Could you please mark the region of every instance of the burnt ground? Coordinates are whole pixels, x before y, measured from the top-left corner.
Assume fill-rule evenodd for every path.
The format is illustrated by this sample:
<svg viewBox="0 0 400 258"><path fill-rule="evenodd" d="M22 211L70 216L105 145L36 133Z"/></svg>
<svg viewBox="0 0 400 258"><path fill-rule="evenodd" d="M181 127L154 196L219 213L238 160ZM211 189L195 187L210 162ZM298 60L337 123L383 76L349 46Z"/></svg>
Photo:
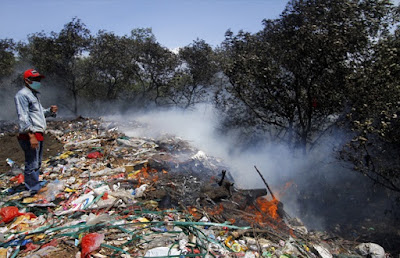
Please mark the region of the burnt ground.
<svg viewBox="0 0 400 258"><path fill-rule="evenodd" d="M24 165L24 154L18 142L17 138L17 134L13 133L4 133L4 135L0 136L0 173L6 172L10 170L10 166L7 164L6 159L9 158L15 162L19 166ZM63 150L63 144L59 141L52 135L48 134L45 134L45 137L43 153L43 160L47 160L50 156L54 156Z"/></svg>

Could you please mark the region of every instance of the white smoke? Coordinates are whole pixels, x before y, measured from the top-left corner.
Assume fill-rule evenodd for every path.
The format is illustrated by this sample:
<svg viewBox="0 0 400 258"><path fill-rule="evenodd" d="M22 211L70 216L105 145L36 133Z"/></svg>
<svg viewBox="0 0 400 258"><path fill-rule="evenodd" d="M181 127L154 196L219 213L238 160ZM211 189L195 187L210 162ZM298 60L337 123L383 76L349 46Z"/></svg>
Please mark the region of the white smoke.
<svg viewBox="0 0 400 258"><path fill-rule="evenodd" d="M293 158L293 153L283 145L267 145L253 149L250 148L246 151L236 146L235 135L227 134L222 136L216 132L219 120L215 111L211 105L200 105L192 110L178 110L178 109L159 111L150 111L138 114L107 116L104 120L117 121L136 121L140 123L148 125L148 127L138 128L133 128L125 127L119 128L128 136L156 138L164 133L173 134L191 142L193 146L212 156L223 159L225 163L231 168L231 172L237 184L244 188L261 188L265 187L254 167L255 165L261 171L268 182L279 187L292 179L293 175L306 169L310 161L303 158ZM321 151L319 156L313 155L313 162L322 164L326 158Z"/></svg>
<svg viewBox="0 0 400 258"><path fill-rule="evenodd" d="M186 111L175 109L143 112L139 113L128 112L124 115L116 115L105 117L105 120L122 122L121 124L128 125L127 121L135 121L147 125L146 127L132 128L128 126L122 126L121 131L132 137L147 137L156 138L166 133L175 135L189 141L195 147L209 155L222 159L227 166L238 188L266 188L263 182L253 166L258 168L274 193L284 203L286 211L293 216L300 216L309 227L323 229L325 225L325 217L316 211L323 202L335 195L335 186L349 183L348 190L351 196L352 182L366 182L359 174L353 173L343 167L341 163L334 158L333 148L342 144L338 135L328 136L316 147L311 155L294 157L293 153L283 145L269 144L252 148L242 148L238 145L234 134L219 135L216 130L219 120L217 114L211 105L199 105L195 109ZM281 193L284 187L289 181L291 185L285 194ZM354 216L350 210L348 214L341 212L340 216L345 217ZM310 197L314 200L321 200L321 203L311 203L306 199ZM343 204L339 201L335 204L338 208Z"/></svg>

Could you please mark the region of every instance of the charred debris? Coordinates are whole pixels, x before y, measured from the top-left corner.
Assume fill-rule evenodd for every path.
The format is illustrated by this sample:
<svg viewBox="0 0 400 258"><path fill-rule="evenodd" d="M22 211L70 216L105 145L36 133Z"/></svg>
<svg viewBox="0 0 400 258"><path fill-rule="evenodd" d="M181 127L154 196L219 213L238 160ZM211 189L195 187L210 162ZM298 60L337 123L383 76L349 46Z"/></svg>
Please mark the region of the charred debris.
<svg viewBox="0 0 400 258"><path fill-rule="evenodd" d="M229 171L229 166L222 161L194 148L186 140L168 134L156 139L128 137L118 131L118 125L95 119L80 118L72 121L50 121L47 133L62 143L63 149L43 161L41 178L43 187L36 196L31 196L23 188L23 164L13 161L11 152L8 161L9 166L0 173L1 196L0 257L299 257L359 257L364 256L381 257L388 256L381 246L371 243L359 243L342 239L324 232L308 231L299 218L293 218L285 212L284 206L272 191L267 180L257 168L249 168L248 173L263 180L265 189L239 189ZM0 138L15 131L14 124L3 124Z"/></svg>

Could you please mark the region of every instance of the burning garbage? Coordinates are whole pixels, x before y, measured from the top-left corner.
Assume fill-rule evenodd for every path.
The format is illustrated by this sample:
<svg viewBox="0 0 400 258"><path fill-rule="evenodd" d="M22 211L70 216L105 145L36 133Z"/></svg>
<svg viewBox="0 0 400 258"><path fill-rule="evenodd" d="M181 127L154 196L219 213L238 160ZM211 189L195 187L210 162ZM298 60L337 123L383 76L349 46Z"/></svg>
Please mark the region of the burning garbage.
<svg viewBox="0 0 400 258"><path fill-rule="evenodd" d="M0 232L0 257L200 257L353 257L358 254L382 256L385 251L375 244L365 244L350 242L336 238L324 238L307 230L298 218L292 218L286 213L278 195L274 194L260 172L255 168L266 185L266 189L237 189L228 167L217 159L192 147L182 139L172 136L156 139L128 137L118 131L116 124L90 119L80 119L73 121L53 121L49 123L49 133L63 144L63 148L43 162L40 178L42 188L34 197L20 187L21 177L12 171L20 171L22 165L10 160L8 169L2 173L0 212L1 219Z"/></svg>

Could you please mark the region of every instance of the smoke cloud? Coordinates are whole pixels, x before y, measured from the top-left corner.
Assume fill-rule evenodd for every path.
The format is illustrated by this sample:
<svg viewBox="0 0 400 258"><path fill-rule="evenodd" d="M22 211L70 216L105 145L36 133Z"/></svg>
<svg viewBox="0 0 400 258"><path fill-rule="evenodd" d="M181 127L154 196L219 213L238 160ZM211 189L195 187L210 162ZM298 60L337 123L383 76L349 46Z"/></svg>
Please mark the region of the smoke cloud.
<svg viewBox="0 0 400 258"><path fill-rule="evenodd" d="M5 78L1 81L0 96L1 100L0 105L0 120L17 121L17 116L14 98L16 94L20 89L24 87L24 83L22 78L22 74L25 70L30 68L30 66L22 66L22 68L20 67L15 70L13 75L7 78ZM39 98L41 103L44 108L47 108L51 105L59 105L59 116L64 117L73 115L72 108L72 103L71 99L70 94L67 89L64 88L56 81L46 77L46 78L42 80L42 86L40 90Z"/></svg>
<svg viewBox="0 0 400 258"><path fill-rule="evenodd" d="M335 159L333 149L341 145L343 136L333 135L325 137L315 149L311 155L294 157L293 153L283 145L266 144L252 148L243 148L237 145L235 133L222 135L217 130L219 118L211 105L200 105L192 110L168 110L141 112L128 112L124 115L105 116L105 120L123 122L120 130L129 136L157 138L165 133L173 134L189 141L195 147L203 151L208 155L220 158L228 166L238 188L266 188L253 166L257 166L273 191L285 205L285 210L292 216L299 216L311 228L324 229L326 225L354 217L354 210L343 209L346 205L358 202L361 196L365 196L365 190L359 191L370 186L370 182L360 175L345 168L344 164ZM148 126L140 128L129 128L127 121L135 121ZM338 190L348 189L343 194L343 199L338 198ZM337 219L331 221L332 216ZM355 183L360 187L354 187Z"/></svg>
<svg viewBox="0 0 400 258"><path fill-rule="evenodd" d="M271 144L260 144L244 148L237 143L237 135L233 133L222 133L218 130L219 120L218 114L211 105L200 105L191 110L174 109L145 111L131 108L129 103L119 103L119 105L104 102L90 103L79 99L81 114L92 117L99 116L105 113L112 114L102 117L107 121L117 121L122 125L119 129L129 136L158 138L164 134L173 134L188 141L195 147L209 155L221 159L228 168L238 188L266 188L254 167L259 169L274 193L285 204L285 209L291 216L301 218L308 228L323 230L336 224L358 222L367 219L369 215L382 216L386 206L391 205L385 199L383 191L370 191L376 188L370 181L347 168L334 157L333 149L341 145L345 137L339 134L326 136L314 150L312 154L306 157L302 155L295 157L291 151L283 145ZM43 86L41 97L41 102L44 107L54 104L59 105L59 119L74 116L71 109L72 104L69 92L61 87L56 82L48 80ZM1 120L17 120L13 97L22 85L0 91L0 96L3 100L0 106ZM136 122L147 125L142 127L130 127L128 121Z"/></svg>

